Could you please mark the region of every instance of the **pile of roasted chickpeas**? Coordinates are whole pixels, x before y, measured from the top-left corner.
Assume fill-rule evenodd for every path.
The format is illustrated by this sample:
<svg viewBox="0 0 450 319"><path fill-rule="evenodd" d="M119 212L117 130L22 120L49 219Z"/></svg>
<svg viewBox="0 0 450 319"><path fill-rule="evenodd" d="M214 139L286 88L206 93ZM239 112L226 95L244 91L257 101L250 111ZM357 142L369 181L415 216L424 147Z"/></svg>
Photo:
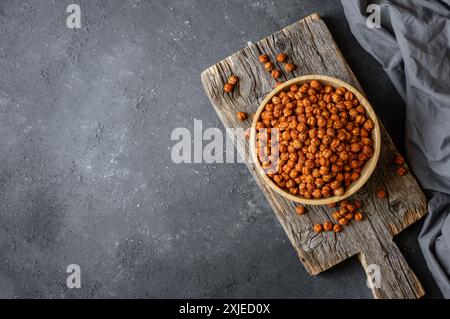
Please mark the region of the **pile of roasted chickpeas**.
<svg viewBox="0 0 450 319"><path fill-rule="evenodd" d="M374 153L373 144L371 133L375 125L373 121L368 117L364 108L350 91L343 87L336 88L323 84L316 80L300 85L291 85L287 91L282 91L275 95L265 107L256 125L257 135L257 151L259 160L267 175L281 188L294 195L298 195L308 199L328 198L334 195L339 196L343 195L351 183L359 179L364 165ZM277 138L271 141L275 131L271 129L277 129Z"/></svg>

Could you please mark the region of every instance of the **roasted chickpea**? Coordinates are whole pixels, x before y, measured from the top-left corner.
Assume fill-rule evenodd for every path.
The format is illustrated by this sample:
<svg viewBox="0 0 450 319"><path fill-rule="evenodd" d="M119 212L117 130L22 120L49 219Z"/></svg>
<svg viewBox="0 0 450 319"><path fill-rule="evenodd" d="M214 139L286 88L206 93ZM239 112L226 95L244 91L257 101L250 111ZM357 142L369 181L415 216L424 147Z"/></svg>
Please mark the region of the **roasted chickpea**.
<svg viewBox="0 0 450 319"><path fill-rule="evenodd" d="M226 83L224 86L223 90L225 91L223 92L230 93L233 91L234 88L234 84L233 86L231 83Z"/></svg>
<svg viewBox="0 0 450 319"><path fill-rule="evenodd" d="M286 60L286 54L282 53L279 53L276 57L276 61L282 63L284 63Z"/></svg>
<svg viewBox="0 0 450 319"><path fill-rule="evenodd" d="M315 224L313 229L315 229L313 230L317 233L321 233L323 230L323 226L320 224Z"/></svg>
<svg viewBox="0 0 450 319"><path fill-rule="evenodd" d="M324 221L323 228L326 231L331 231L333 228L333 223L330 221L326 221L325 223Z"/></svg>
<svg viewBox="0 0 450 319"><path fill-rule="evenodd" d="M407 170L403 167L398 167L396 170L396 174L400 176L404 176L407 172Z"/></svg>
<svg viewBox="0 0 450 319"><path fill-rule="evenodd" d="M286 71L289 72L289 73L294 71L296 67L295 66L294 64L290 63L286 63L285 66L284 65Z"/></svg>
<svg viewBox="0 0 450 319"><path fill-rule="evenodd" d="M264 64L268 62L269 60L269 56L266 54L261 55L259 57L259 61Z"/></svg>
<svg viewBox="0 0 450 319"><path fill-rule="evenodd" d="M245 121L248 117L247 113L245 112L237 112L237 118L241 121Z"/></svg>
<svg viewBox="0 0 450 319"><path fill-rule="evenodd" d="M264 65L264 66L267 71L271 71L275 68L274 67L273 63L269 61L270 62L266 62Z"/></svg>
<svg viewBox="0 0 450 319"><path fill-rule="evenodd" d="M399 153L395 158L394 162L398 165L403 165L405 162L404 158Z"/></svg>
<svg viewBox="0 0 450 319"><path fill-rule="evenodd" d="M364 129L365 129L370 132L373 129L375 125L373 121L371 119L367 119L365 123L364 124Z"/></svg>
<svg viewBox="0 0 450 319"><path fill-rule="evenodd" d="M235 75L233 75L228 78L228 83L234 85L236 85L238 82L238 77Z"/></svg>
<svg viewBox="0 0 450 319"><path fill-rule="evenodd" d="M383 199L385 199L387 196L386 191L383 189L379 189L378 188L377 193L378 198Z"/></svg>
<svg viewBox="0 0 450 319"><path fill-rule="evenodd" d="M341 212L338 210L336 212L335 210L332 214L332 215L335 220L339 220L342 216Z"/></svg>
<svg viewBox="0 0 450 319"><path fill-rule="evenodd" d="M339 224L335 224L333 227L333 231L336 233L341 232L342 230L342 226Z"/></svg>
<svg viewBox="0 0 450 319"><path fill-rule="evenodd" d="M281 72L278 70L272 70L271 72L271 76L276 79L277 79L281 76Z"/></svg>
<svg viewBox="0 0 450 319"><path fill-rule="evenodd" d="M305 214L306 210L304 206L297 206L296 208L296 212L298 215L302 215Z"/></svg>
<svg viewBox="0 0 450 319"><path fill-rule="evenodd" d="M354 217L354 213L350 212L348 212L344 217L349 221L351 221Z"/></svg>

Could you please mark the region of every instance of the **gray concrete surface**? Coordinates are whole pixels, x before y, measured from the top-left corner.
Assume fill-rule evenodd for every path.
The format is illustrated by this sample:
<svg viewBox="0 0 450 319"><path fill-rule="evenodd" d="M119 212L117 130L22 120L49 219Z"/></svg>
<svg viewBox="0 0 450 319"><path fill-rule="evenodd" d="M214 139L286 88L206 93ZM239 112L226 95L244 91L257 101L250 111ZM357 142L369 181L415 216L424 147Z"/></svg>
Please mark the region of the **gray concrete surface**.
<svg viewBox="0 0 450 319"><path fill-rule="evenodd" d="M362 269L356 257L315 278L308 276L265 200L243 164L172 164L170 156L170 134L175 127L192 128L194 119L202 119L204 127L223 127L201 88L200 75L202 70L244 46L249 41L255 41L313 12L320 12L397 144L402 147L403 104L379 66L355 42L346 23L339 1L236 1L202 1L186 0L164 1L48 1L23 1L1 0L0 5L0 297L180 297L371 298ZM396 240L425 287L428 297L440 297L439 293L426 268L417 243L421 223L417 223ZM72 2L80 4L82 12L82 29L72 31L66 27L66 6ZM66 285L66 266L73 263L79 264L82 272L82 288L69 290Z"/></svg>

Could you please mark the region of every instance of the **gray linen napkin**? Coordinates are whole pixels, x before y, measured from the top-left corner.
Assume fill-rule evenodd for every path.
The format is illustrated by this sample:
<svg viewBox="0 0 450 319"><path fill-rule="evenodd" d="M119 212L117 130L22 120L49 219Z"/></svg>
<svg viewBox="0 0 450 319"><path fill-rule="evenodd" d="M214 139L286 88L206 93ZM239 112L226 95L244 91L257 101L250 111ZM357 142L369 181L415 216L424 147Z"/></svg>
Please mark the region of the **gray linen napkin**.
<svg viewBox="0 0 450 319"><path fill-rule="evenodd" d="M428 213L419 238L419 243L429 268L445 298L450 298L450 115L450 0L380 0L376 1L360 0L341 0L349 24L352 32L362 47L376 59L383 67L395 87L406 103L406 121L405 142L407 159L412 169L428 196ZM381 28L368 28L366 21L371 12L367 13L368 4L378 4L381 12ZM393 113L396 105L391 105Z"/></svg>

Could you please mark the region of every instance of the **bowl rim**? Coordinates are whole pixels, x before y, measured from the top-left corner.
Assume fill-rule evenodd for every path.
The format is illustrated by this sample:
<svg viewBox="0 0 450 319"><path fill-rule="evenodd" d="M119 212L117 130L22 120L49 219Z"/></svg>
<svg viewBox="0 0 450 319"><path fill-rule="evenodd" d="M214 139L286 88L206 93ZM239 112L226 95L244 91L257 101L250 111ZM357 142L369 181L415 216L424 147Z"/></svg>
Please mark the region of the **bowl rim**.
<svg viewBox="0 0 450 319"><path fill-rule="evenodd" d="M292 201L308 205L325 205L338 202L349 197L358 191L369 179L375 169L379 158L381 147L381 136L379 123L375 111L365 96L361 92L351 85L339 79L322 75L305 75L288 80L271 91L263 100L256 111L252 122L250 136L250 148L251 158L255 165L259 175L263 178L264 182L270 186L270 188L283 197ZM374 122L375 126L372 132L372 139L374 142L374 154L364 166L360 178L349 186L344 194L340 196L335 195L327 198L314 199L309 199L294 195L276 185L265 173L257 156L256 147L256 124L266 104L271 100L273 96L284 90L292 85L311 81L316 80L323 82L333 83L332 87L344 87L352 92L366 111L370 118Z"/></svg>

